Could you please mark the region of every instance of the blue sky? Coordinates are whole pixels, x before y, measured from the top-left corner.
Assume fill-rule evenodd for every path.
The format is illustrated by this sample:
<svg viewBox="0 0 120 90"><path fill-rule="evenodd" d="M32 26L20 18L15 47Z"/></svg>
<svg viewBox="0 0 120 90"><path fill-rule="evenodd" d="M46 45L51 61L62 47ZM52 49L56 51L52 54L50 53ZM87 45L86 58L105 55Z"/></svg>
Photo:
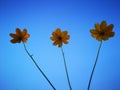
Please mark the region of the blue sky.
<svg viewBox="0 0 120 90"><path fill-rule="evenodd" d="M15 33L15 29L19 27L22 31L25 27L27 29L29 34L31 35L26 44L27 48L34 57L36 61L41 68L52 83L53 83L57 90L69 90L65 73L64 65L62 55L60 48L56 47L52 45L53 42L49 39L53 31L57 28L61 28L61 30L67 30L71 37L68 45L63 45L65 55L68 68L69 74L70 79L73 90L87 90L88 81L90 76L91 71L95 60L96 55L99 45L98 41L91 37L90 30L94 28L94 23L100 23L104 20L109 24L114 24L114 28L115 36L107 41L103 42L99 58L95 72L93 78L91 85L91 90L120 90L120 85L119 87L120 79L120 58L119 54L120 48L120 10L119 12L120 6L120 1L118 0L59 0L0 0L0 48L0 90L53 90L48 83L44 78L39 72L31 60L25 52L22 44L11 44L10 42L11 38L8 33Z"/></svg>

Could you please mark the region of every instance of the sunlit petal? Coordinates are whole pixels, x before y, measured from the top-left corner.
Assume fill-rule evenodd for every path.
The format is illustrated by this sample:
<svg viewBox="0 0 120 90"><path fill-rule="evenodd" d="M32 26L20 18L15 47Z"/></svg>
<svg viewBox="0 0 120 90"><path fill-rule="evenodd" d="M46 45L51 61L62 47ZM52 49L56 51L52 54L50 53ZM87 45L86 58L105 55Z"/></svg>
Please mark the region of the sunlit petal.
<svg viewBox="0 0 120 90"><path fill-rule="evenodd" d="M11 43L15 44L13 43L20 43L21 41L17 39L12 39L11 42Z"/></svg>
<svg viewBox="0 0 120 90"><path fill-rule="evenodd" d="M106 28L107 26L107 25L106 21L102 21L100 26L100 30L101 28L102 30Z"/></svg>
<svg viewBox="0 0 120 90"><path fill-rule="evenodd" d="M27 30L25 28L22 33L22 36L25 36L27 34Z"/></svg>
<svg viewBox="0 0 120 90"><path fill-rule="evenodd" d="M115 25L111 24L110 25L109 24L107 28L105 28L109 31L112 31L114 27L114 26Z"/></svg>
<svg viewBox="0 0 120 90"><path fill-rule="evenodd" d="M17 36L21 36L22 34L20 29L18 28L16 28L16 34Z"/></svg>
<svg viewBox="0 0 120 90"><path fill-rule="evenodd" d="M97 30L101 31L100 30L100 25L99 24L95 24L96 31Z"/></svg>
<svg viewBox="0 0 120 90"><path fill-rule="evenodd" d="M68 44L68 41L64 41L63 40L64 44Z"/></svg>
<svg viewBox="0 0 120 90"><path fill-rule="evenodd" d="M13 38L17 38L19 37L15 34L10 33L10 36Z"/></svg>

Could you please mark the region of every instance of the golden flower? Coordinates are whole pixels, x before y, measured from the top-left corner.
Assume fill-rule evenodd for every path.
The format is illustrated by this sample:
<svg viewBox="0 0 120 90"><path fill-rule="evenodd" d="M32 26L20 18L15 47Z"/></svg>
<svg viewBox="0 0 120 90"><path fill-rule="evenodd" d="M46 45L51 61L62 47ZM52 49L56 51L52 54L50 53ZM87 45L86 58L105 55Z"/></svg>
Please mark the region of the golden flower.
<svg viewBox="0 0 120 90"><path fill-rule="evenodd" d="M90 30L92 37L97 39L98 41L107 40L111 37L113 37L115 33L113 32L112 31L114 26L115 25L111 24L107 26L107 25L106 21L102 21L101 24L95 24L95 29Z"/></svg>
<svg viewBox="0 0 120 90"><path fill-rule="evenodd" d="M69 36L67 31L63 31L63 33L60 28L58 28L52 33L52 37L51 35L50 39L55 42L52 44L56 46L57 45L59 46L57 47L62 47L63 42L64 44L68 44L68 41L66 40L70 39L70 34Z"/></svg>
<svg viewBox="0 0 120 90"><path fill-rule="evenodd" d="M20 43L22 40L22 42L26 42L27 40L30 36L27 32L27 30L25 28L22 32L19 28L16 28L16 34L10 33L10 35L13 39L12 38L11 43Z"/></svg>

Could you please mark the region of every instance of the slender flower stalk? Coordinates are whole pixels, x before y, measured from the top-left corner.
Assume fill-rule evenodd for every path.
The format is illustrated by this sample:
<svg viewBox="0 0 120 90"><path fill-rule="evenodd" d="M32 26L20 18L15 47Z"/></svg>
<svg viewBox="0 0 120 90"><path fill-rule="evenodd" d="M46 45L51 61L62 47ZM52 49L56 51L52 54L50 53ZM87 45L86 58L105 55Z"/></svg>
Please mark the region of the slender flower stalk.
<svg viewBox="0 0 120 90"><path fill-rule="evenodd" d="M93 68L91 74L89 81L88 87L87 90L90 90L90 87L92 79L96 66L96 64L97 64L100 51L102 45L102 41L101 41L99 46L96 58Z"/></svg>
<svg viewBox="0 0 120 90"><path fill-rule="evenodd" d="M70 90L72 90L72 89L69 78L67 67L65 57L64 52L62 47L63 43L66 44L68 44L68 40L70 39L70 34L69 36L67 31L62 31L60 30L62 29L58 28L52 33L52 37L51 35L50 39L55 42L53 44L54 46L58 45L59 49L60 47L62 52L64 63L65 69L68 83L69 85Z"/></svg>
<svg viewBox="0 0 120 90"><path fill-rule="evenodd" d="M93 68L91 74L89 81L87 90L90 90L90 87L93 75L95 70L96 64L97 64L100 51L102 44L103 39L105 41L114 36L116 34L112 31L114 26L113 24L107 25L107 22L106 21L102 21L101 24L98 23L94 25L95 29L91 29L90 32L91 32L91 36L100 42L100 46L99 46L96 58Z"/></svg>
<svg viewBox="0 0 120 90"><path fill-rule="evenodd" d="M68 72L66 62L64 52L62 46L61 49L63 57L65 69L66 73L67 79L69 85L69 89L72 90L72 88L70 82Z"/></svg>
<svg viewBox="0 0 120 90"><path fill-rule="evenodd" d="M24 42L23 41L24 48L26 52L33 62L37 68L40 72L40 74L41 72L44 77L48 82L53 89L54 90L56 90L52 83L50 81L41 69L36 62L32 56L28 51Z"/></svg>
<svg viewBox="0 0 120 90"><path fill-rule="evenodd" d="M23 29L23 31L22 31L18 28L16 28L16 34L10 33L10 35L13 39L12 38L11 43L16 44L17 43L21 43L22 42L24 46L24 48L26 52L33 62L40 72L40 74L41 72L44 77L48 82L53 89L56 90L52 83L50 81L44 73L40 68L32 56L28 51L25 44L27 40L30 36L31 35L27 33L27 29Z"/></svg>

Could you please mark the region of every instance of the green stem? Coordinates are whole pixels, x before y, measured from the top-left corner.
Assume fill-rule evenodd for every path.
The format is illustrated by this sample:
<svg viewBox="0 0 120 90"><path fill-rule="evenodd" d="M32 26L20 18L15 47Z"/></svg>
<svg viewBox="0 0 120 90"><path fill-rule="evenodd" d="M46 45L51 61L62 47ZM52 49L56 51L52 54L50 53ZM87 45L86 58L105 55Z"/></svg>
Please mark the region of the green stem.
<svg viewBox="0 0 120 90"><path fill-rule="evenodd" d="M65 57L64 52L62 46L61 48L62 54L63 56L65 69L66 73L67 79L69 86L70 90L72 90L72 89L69 78L67 67Z"/></svg>
<svg viewBox="0 0 120 90"><path fill-rule="evenodd" d="M56 90L52 83L50 81L44 73L40 68L32 56L32 54L31 56L27 49L25 43L23 43L24 47L24 48L26 52L33 62L37 68L42 74L44 77L48 82L53 89L54 90Z"/></svg>
<svg viewBox="0 0 120 90"><path fill-rule="evenodd" d="M88 87L87 90L90 90L90 87L92 79L95 69L98 59L100 51L102 45L102 41L101 41L99 46L96 58L93 68L91 74L89 81Z"/></svg>

